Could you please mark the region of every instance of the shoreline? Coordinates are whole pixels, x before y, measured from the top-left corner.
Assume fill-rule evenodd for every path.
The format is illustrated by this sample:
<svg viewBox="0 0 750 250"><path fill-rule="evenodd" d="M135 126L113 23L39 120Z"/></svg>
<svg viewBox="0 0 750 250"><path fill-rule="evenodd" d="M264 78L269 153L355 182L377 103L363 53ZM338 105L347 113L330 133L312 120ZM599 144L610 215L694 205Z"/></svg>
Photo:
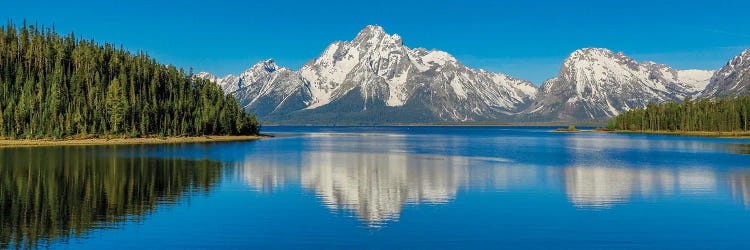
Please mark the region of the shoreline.
<svg viewBox="0 0 750 250"><path fill-rule="evenodd" d="M626 130L608 130L604 129L582 130L577 130L573 131L562 129L564 130L554 130L551 132L564 133L599 133L632 134L655 135L668 135L679 136L702 137L717 138L740 139L750 139L750 131L723 132L705 131L648 131Z"/></svg>
<svg viewBox="0 0 750 250"><path fill-rule="evenodd" d="M154 137L132 138L98 138L74 139L0 139L0 148L29 147L62 146L77 146L122 145L147 145L170 144L196 143L219 142L249 141L270 138L270 136L264 135L240 136L231 136L221 135L219 136L205 136L183 137L170 137L162 138Z"/></svg>
<svg viewBox="0 0 750 250"><path fill-rule="evenodd" d="M669 135L682 136L703 137L722 138L745 139L750 139L750 131L723 132L705 131L642 131L620 130L616 130L612 131L600 131L603 132L617 133L630 134L636 134L659 135Z"/></svg>
<svg viewBox="0 0 750 250"><path fill-rule="evenodd" d="M546 124L539 125L533 124L381 124L379 125L374 125L263 125L263 127L527 127L554 128L559 127L564 125ZM592 125L582 125L579 127L599 127ZM568 126L565 123L564 126Z"/></svg>

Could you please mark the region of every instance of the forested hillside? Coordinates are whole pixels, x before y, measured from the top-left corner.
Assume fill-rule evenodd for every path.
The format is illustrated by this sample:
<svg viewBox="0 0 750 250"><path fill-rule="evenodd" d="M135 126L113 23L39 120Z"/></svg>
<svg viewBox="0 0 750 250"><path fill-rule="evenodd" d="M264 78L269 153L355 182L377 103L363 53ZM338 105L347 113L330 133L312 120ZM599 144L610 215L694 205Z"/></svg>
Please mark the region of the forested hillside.
<svg viewBox="0 0 750 250"><path fill-rule="evenodd" d="M111 135L142 136L186 136L228 134L234 135L258 134L259 127L253 115L246 115L231 96L226 96L218 86L210 81L193 77L191 72L185 72L172 66L161 65L144 53L132 53L108 43L98 43L93 40L77 39L74 34L59 35L53 29L24 24L18 27L10 22L0 29L0 137L13 138L30 138Z"/></svg>
<svg viewBox="0 0 750 250"><path fill-rule="evenodd" d="M683 103L671 102L656 104L650 104L644 109L634 109L620 115L609 121L608 128L623 130L681 131L707 131L722 132L745 131L750 130L750 96L741 96L737 97L730 97L713 100L705 99L696 100L686 99Z"/></svg>

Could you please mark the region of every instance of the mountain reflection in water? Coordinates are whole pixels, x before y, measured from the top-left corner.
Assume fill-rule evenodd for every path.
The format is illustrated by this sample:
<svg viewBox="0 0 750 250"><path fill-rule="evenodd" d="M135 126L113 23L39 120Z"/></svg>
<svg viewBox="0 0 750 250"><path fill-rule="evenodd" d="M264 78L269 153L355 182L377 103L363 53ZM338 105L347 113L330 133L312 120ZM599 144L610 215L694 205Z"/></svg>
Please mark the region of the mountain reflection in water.
<svg viewBox="0 0 750 250"><path fill-rule="evenodd" d="M621 203L626 203L631 196L655 197L679 194L684 195L696 195L718 192L720 184L729 186L732 195L740 199L746 206L750 206L750 173L732 172L721 174L707 168L639 168L572 166L562 168L512 165L467 157L434 158L403 154L377 154L321 153L305 154L298 167L277 165L267 163L244 162L238 172L250 186L258 190L269 191L289 183L300 182L304 188L314 191L328 208L354 212L358 218L373 226L397 219L404 204L445 203L454 199L461 188L468 188L501 191L528 186L561 183L572 205L581 208L605 208ZM557 178L563 178L558 183Z"/></svg>
<svg viewBox="0 0 750 250"><path fill-rule="evenodd" d="M505 158L409 154L408 145L397 141L400 137L391 137L387 145L403 145L403 148L391 148L385 152L377 152L373 143L349 145L337 146L318 141L316 143L329 146L313 150L264 157L248 158L238 162L236 173L253 189L264 192L271 192L286 185L299 184L306 189L314 192L323 205L334 211L350 213L370 227L378 227L398 219L404 206L422 204L439 204L451 202L462 189L481 190L497 192L537 192L541 189L559 190L564 193L572 206L581 209L608 209L619 204L627 203L635 196L646 199L657 199L675 195L688 196L698 196L723 192L737 199L746 206L750 207L750 174L740 171L721 171L714 168L699 166L666 167L662 166L630 166L607 156L605 152L613 147L608 141L574 138L568 140L568 166L550 166L519 163ZM701 145L692 141L672 145L688 150ZM349 152L358 150L375 152Z"/></svg>

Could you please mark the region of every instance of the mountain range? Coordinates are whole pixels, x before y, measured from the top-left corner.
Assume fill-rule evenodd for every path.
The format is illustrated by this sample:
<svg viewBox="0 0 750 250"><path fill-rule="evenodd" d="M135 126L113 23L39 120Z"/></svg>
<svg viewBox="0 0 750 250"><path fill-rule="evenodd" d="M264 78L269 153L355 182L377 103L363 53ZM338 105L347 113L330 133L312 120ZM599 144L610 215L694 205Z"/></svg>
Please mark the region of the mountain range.
<svg viewBox="0 0 750 250"><path fill-rule="evenodd" d="M745 51L731 60L719 70L678 70L665 65L652 62L638 62L622 53L600 48L587 48L574 51L565 59L557 76L546 81L539 87L527 81L504 74L466 67L447 52L406 47L399 35L386 33L381 26L367 26L351 41L338 41L329 45L318 58L313 59L297 70L281 67L271 59L260 62L238 75L218 77L204 71L195 76L215 81L227 93L233 95L245 110L255 114L261 121L285 124L392 124L458 122L536 122L601 120L615 116L630 109L644 107L650 102L679 101L685 98L708 98L748 94L750 87L750 50Z"/></svg>

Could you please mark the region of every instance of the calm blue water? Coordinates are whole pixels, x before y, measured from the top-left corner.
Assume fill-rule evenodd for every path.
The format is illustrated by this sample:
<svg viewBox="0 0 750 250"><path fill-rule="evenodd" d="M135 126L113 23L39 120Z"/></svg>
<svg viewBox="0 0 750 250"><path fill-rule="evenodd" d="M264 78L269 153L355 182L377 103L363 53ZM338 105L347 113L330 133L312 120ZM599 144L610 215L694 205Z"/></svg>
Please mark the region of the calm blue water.
<svg viewBox="0 0 750 250"><path fill-rule="evenodd" d="M27 177L26 168L36 164L46 164L39 173L62 167L43 183L55 182L55 188L43 188L48 197L85 197L68 205L65 200L34 217L67 222L49 227L64 233L51 237L50 229L27 230L29 235L4 237L6 247L23 246L82 249L125 248L573 248L580 249L649 248L749 249L750 241L750 140L593 133L552 133L550 128L478 127L265 127L263 131L277 137L250 142L180 145L102 147L11 150L0 151L4 157L44 159L49 152L73 162L63 166L53 162L24 163L4 175L21 176L12 180L0 178L10 192ZM34 205L46 200L23 196L4 199L3 230L26 230L25 215L10 215L10 201ZM81 181L65 182L83 161L92 167L79 177L104 188L66 188ZM169 167L167 174L154 174L152 168Z"/></svg>

